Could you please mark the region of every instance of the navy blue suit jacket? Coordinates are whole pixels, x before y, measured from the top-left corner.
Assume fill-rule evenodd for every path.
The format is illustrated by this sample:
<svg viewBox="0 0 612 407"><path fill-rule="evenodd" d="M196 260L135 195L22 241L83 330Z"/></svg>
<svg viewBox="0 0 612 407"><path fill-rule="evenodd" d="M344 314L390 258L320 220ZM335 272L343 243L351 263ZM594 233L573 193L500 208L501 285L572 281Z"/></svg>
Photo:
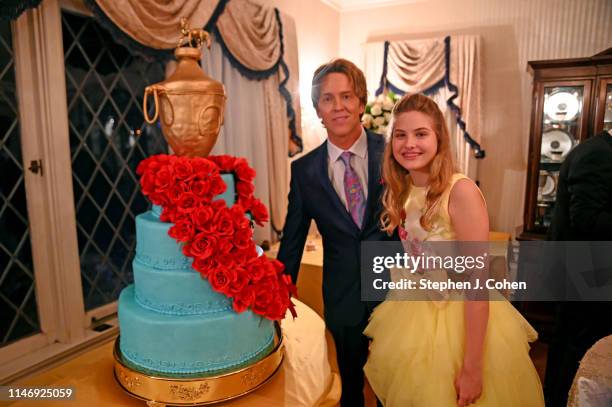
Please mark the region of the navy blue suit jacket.
<svg viewBox="0 0 612 407"><path fill-rule="evenodd" d="M371 241L390 240L386 233L380 230L379 221L382 208L381 201L383 186L381 182L381 164L385 142L382 136L367 132L368 164L368 194L362 229L356 225L334 189L328 175L328 158L327 141L311 152L292 163L288 210L279 252L277 258L285 264L286 270L296 283L305 242L311 221L315 221L322 237L324 254L323 265L323 294L325 318L328 325L341 326L354 326L361 322L372 304L367 304L361 301L361 282L360 271L361 241Z"/></svg>

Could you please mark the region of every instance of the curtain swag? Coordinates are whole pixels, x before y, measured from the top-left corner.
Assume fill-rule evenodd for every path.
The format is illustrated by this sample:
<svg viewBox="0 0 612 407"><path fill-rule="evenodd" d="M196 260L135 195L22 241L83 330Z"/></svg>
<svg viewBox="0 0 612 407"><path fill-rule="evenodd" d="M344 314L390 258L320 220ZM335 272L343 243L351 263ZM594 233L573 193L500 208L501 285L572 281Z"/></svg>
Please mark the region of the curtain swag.
<svg viewBox="0 0 612 407"><path fill-rule="evenodd" d="M407 93L422 93L431 95L439 91L441 87L446 87L450 92L450 96L446 102L455 115L457 123L464 135L464 139L470 146L474 152L474 158L481 159L485 157L485 152L471 134L467 127L477 130L478 111L472 107L472 117L464 118L462 107L469 108L471 102L470 98L477 99L479 95L472 95L471 88L478 79L473 77L464 80L464 89L460 89L455 82L466 73L473 72L474 68L468 65L477 63L477 51L474 39L465 37L457 38L456 48L451 43L451 36L447 36L443 39L432 39L397 41L385 41L382 73L376 95L380 94L388 90L400 95ZM464 52L468 53L468 58L461 55L451 61L451 53L460 54ZM469 118L473 124L468 126ZM457 65L464 66L453 66L453 62Z"/></svg>
<svg viewBox="0 0 612 407"><path fill-rule="evenodd" d="M278 90L286 103L286 113L289 124L289 136L292 144L289 149L289 157L299 153L303 150L302 140L299 134L294 103L295 98L289 89L298 89L293 82L297 76L296 70L294 79L285 58L285 54L282 19L277 9L263 6L251 1L209 0L176 0L163 2L135 0L84 0L86 5L100 24L113 35L116 41L123 45L134 54L163 62L173 59L173 50L178 42L179 36L180 19L185 16L192 27L202 27L210 33L220 45L224 55L241 75L251 80L264 80L273 75L279 75L279 85Z"/></svg>

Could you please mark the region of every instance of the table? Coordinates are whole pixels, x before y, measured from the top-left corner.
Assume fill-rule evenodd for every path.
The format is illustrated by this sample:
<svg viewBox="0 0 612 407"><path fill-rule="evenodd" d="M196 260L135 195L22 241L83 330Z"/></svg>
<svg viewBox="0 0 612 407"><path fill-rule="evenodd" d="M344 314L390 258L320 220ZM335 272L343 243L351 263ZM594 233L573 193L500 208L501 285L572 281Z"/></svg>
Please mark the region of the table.
<svg viewBox="0 0 612 407"><path fill-rule="evenodd" d="M587 352L581 361L569 394L567 407L608 407L612 405L612 334L595 343Z"/></svg>
<svg viewBox="0 0 612 407"><path fill-rule="evenodd" d="M219 406L243 407L274 406L319 406L323 407L336 406L339 402L341 391L340 377L335 364L335 348L330 336L326 332L324 323L317 313L300 301L294 300L298 316L294 321L289 314L282 322L283 339L285 344L285 359L279 370L270 381L249 395L228 402L217 404ZM146 406L145 402L135 399L124 392L114 378L113 373L114 360L112 353L114 340L96 348L51 370L16 384L22 386L73 387L75 391L75 399L70 401L44 401L44 407L67 406L75 407L112 406L128 406L141 407ZM22 401L10 403L10 407L35 406L42 402ZM330 366L330 358L334 362Z"/></svg>

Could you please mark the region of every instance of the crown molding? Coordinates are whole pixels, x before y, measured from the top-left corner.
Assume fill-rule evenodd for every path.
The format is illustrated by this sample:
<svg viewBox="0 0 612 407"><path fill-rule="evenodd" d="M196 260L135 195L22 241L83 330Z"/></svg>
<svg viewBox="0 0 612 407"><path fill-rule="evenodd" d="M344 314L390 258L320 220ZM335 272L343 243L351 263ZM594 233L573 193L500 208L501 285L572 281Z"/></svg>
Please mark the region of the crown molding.
<svg viewBox="0 0 612 407"><path fill-rule="evenodd" d="M356 11L369 9L386 7L418 3L421 3L430 0L319 0L324 4L341 13L346 12Z"/></svg>

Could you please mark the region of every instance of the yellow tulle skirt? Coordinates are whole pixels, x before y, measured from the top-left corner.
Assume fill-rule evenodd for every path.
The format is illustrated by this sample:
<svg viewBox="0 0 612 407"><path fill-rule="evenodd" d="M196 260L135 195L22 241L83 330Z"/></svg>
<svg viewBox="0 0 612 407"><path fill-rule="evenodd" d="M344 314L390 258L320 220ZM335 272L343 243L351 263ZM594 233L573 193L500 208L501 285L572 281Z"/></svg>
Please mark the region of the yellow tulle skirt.
<svg viewBox="0 0 612 407"><path fill-rule="evenodd" d="M385 301L374 310L364 334L372 339L368 360L364 368L365 374L375 393L384 406L397 407L457 407L457 401L454 380L462 366L465 333L464 328L464 301L433 302L429 301ZM485 340L483 366L483 390L480 398L472 407L517 407L544 406L542 387L536 370L529 356L529 343L537 339L537 333L512 305L504 300L490 301L488 326Z"/></svg>

